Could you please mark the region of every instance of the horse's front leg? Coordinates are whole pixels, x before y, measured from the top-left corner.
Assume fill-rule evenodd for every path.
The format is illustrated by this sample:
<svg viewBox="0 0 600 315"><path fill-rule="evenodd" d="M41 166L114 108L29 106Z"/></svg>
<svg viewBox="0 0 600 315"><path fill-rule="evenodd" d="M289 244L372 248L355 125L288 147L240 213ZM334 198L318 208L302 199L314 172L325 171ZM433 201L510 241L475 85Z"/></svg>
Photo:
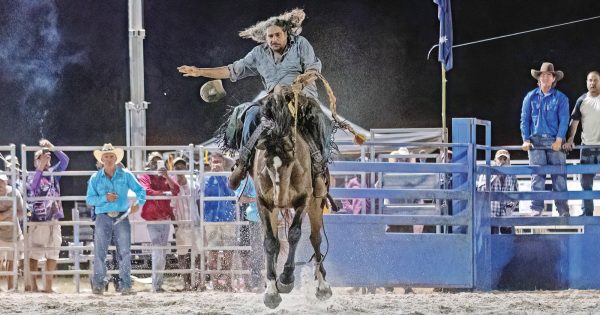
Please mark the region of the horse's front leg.
<svg viewBox="0 0 600 315"><path fill-rule="evenodd" d="M289 252L282 274L278 277L277 286L279 293L287 293L291 292L294 286L295 254L298 243L301 237L302 216L306 206L307 195L303 193L303 195L294 200L293 204L296 211L294 218L288 232Z"/></svg>
<svg viewBox="0 0 600 315"><path fill-rule="evenodd" d="M322 198L314 198L308 210L308 214L310 219L311 231L310 239L315 253L315 271L314 269L315 279L318 281L316 293L316 297L320 300L326 300L332 296L332 291L330 286L325 279L326 273L323 263L323 258L320 252L321 238L321 229L323 225L323 216L321 206Z"/></svg>
<svg viewBox="0 0 600 315"><path fill-rule="evenodd" d="M282 300L278 291L276 281L276 267L277 255L279 252L279 242L277 238L277 212L276 208L270 211L263 208L261 211L261 216L263 221L264 241L264 248L266 259L266 269L267 287L264 296L264 305L272 309L277 308ZM275 222L275 230L273 227L273 222Z"/></svg>

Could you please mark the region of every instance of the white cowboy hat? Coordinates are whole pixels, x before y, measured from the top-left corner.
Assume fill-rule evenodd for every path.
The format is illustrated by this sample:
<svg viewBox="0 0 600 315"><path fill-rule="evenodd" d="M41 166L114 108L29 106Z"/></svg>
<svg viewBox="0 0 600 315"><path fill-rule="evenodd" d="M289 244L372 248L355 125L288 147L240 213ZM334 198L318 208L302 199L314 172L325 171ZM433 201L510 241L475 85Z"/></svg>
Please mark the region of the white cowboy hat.
<svg viewBox="0 0 600 315"><path fill-rule="evenodd" d="M98 161L102 163L101 158L104 154L111 153L115 154L117 158L115 165L116 164L117 164L122 161L122 160L124 156L124 150L120 148L114 148L112 144L111 143L107 143L103 145L103 147L99 150L94 150L94 156L97 160Z"/></svg>
<svg viewBox="0 0 600 315"><path fill-rule="evenodd" d="M208 103L216 102L223 98L227 94L223 87L222 80L212 80L207 82L203 85L200 90L200 95L203 100Z"/></svg>

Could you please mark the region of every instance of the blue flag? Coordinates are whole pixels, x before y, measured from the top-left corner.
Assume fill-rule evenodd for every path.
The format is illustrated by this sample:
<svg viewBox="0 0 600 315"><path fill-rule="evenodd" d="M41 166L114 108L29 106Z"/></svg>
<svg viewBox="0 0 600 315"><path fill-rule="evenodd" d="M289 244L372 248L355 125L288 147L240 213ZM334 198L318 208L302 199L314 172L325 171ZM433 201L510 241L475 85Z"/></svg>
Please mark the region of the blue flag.
<svg viewBox="0 0 600 315"><path fill-rule="evenodd" d="M434 3L438 5L438 18L440 22L440 26L439 47L438 46L439 53L438 60L444 64L446 72L447 71L451 70L453 66L453 56L452 52L453 40L452 21L451 8L451 0L433 0Z"/></svg>

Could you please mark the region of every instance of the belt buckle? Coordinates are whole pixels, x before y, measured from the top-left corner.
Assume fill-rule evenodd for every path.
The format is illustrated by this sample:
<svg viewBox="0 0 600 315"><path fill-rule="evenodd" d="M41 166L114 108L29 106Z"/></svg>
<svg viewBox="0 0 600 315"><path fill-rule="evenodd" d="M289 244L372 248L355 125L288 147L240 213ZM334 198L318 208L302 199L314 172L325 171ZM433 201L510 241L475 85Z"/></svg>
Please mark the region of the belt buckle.
<svg viewBox="0 0 600 315"><path fill-rule="evenodd" d="M112 218L115 218L119 216L119 212L117 211L111 211L107 213L108 216Z"/></svg>

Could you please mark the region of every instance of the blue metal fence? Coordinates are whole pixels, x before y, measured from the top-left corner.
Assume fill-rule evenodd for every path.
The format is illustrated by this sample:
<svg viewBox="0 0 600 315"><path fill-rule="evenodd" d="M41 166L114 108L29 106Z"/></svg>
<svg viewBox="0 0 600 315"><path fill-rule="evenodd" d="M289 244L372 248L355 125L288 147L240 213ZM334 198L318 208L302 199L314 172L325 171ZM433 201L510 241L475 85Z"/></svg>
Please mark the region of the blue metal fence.
<svg viewBox="0 0 600 315"><path fill-rule="evenodd" d="M326 263L331 284L342 286L414 286L471 288L479 290L506 289L600 289L600 268L595 267L599 252L596 248L600 241L600 220L594 217L490 217L490 201L500 200L600 199L600 191L540 192L493 192L476 190L476 182L479 175L487 175L488 185L491 174L591 174L600 173L600 165L536 166L521 166L501 167L491 166L492 152L500 148L491 146L491 122L471 118L459 118L452 121L452 143L448 145L453 151L452 163L335 162L331 166L331 172L435 173L451 174L452 185L444 189L398 189L370 188L350 189L334 188L330 191L335 198L395 198L452 200L451 210L434 215L327 215L325 219L330 248ZM389 232L394 225L430 225L446 227L436 233L414 234ZM510 234L491 234L492 227L510 227L514 231ZM477 166L476 156L483 150L486 164ZM483 143L479 143L477 130L483 128L485 132ZM505 147L514 150L521 147Z"/></svg>

